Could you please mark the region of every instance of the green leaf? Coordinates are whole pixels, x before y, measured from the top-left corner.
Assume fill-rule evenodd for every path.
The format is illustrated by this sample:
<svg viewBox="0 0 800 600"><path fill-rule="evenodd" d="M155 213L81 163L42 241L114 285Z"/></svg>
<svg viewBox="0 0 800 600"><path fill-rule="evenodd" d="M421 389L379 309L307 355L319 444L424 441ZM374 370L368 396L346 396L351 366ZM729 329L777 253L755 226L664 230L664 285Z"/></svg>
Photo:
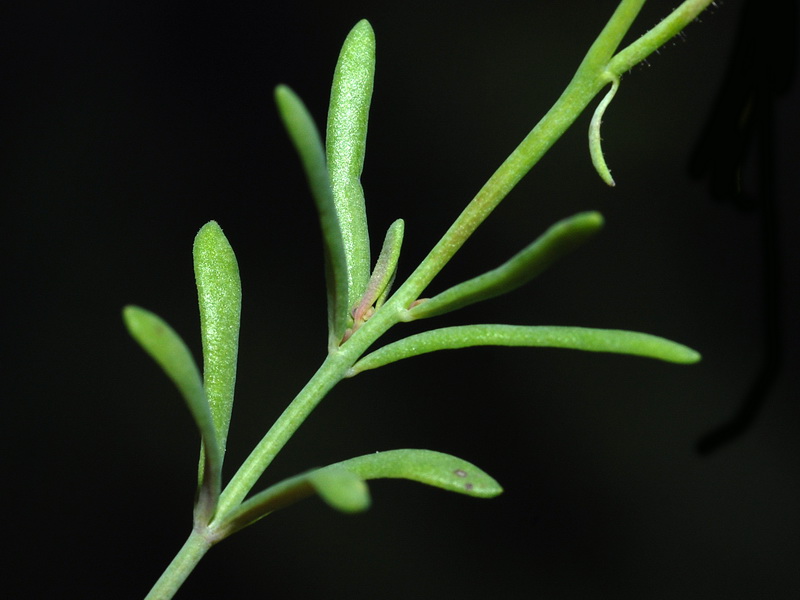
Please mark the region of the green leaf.
<svg viewBox="0 0 800 600"><path fill-rule="evenodd" d="M332 466L312 472L309 476L309 481L321 498L331 507L342 512L349 513L361 512L369 508L371 501L367 484L356 474L342 467Z"/></svg>
<svg viewBox="0 0 800 600"><path fill-rule="evenodd" d="M220 481L222 457L216 434L215 425L198 368L189 350L183 341L173 329L157 315L142 308L130 305L123 308L123 319L131 335L164 371L177 387L184 399L199 431L205 454L204 477L197 502L197 513L200 517L210 519L220 494Z"/></svg>
<svg viewBox="0 0 800 600"><path fill-rule="evenodd" d="M700 360L700 354L688 347L653 335L629 331L557 326L522 326L490 324L441 328L411 336L382 347L359 360L348 372L349 376L407 358L435 351L478 346L517 346L562 348L588 351L627 354L658 359L674 363L691 364Z"/></svg>
<svg viewBox="0 0 800 600"><path fill-rule="evenodd" d="M583 212L558 222L523 250L499 267L453 287L429 299L422 301L407 311L404 320L411 320L431 317L443 314L471 304L507 293L523 285L540 274L558 259L572 251L594 236L603 227L603 219L599 212Z"/></svg>
<svg viewBox="0 0 800 600"><path fill-rule="evenodd" d="M392 223L387 231L381 252L371 275L364 295L353 311L353 318L355 324L365 321L368 316L369 309L374 305L380 306L390 290L396 271L402 245L404 230L404 222L401 218Z"/></svg>
<svg viewBox="0 0 800 600"><path fill-rule="evenodd" d="M348 292L348 263L343 234L343 223L337 215L338 209L336 208L326 165L325 153L318 130L306 108L294 92L286 86L278 86L275 91L275 98L282 119L303 164L315 202L321 224L326 261L326 273L328 305L329 349L337 347L346 329L349 318L350 302Z"/></svg>
<svg viewBox="0 0 800 600"><path fill-rule="evenodd" d="M402 449L383 452L378 452L350 459L333 465L347 469L365 480L384 478L401 478L415 481L450 491L474 497L489 498L497 496L503 491L500 485L490 476L474 465L454 456L434 451L417 449Z"/></svg>
<svg viewBox="0 0 800 600"><path fill-rule="evenodd" d="M593 165L603 181L609 186L614 187L615 183L607 166L602 150L600 130L603 116L608 106L613 99L619 86L619 77L614 77L611 82L611 87L609 91L598 105L594 113L590 123L589 134L589 142L590 154Z"/></svg>
<svg viewBox="0 0 800 600"><path fill-rule="evenodd" d="M195 239L193 250L195 276L198 293L204 363L203 379L221 453L224 456L233 403L236 377L241 308L241 285L238 266L234 252L220 227L214 220L201 228Z"/></svg>
<svg viewBox="0 0 800 600"><path fill-rule="evenodd" d="M274 511L317 493L333 508L348 513L366 510L371 503L365 480L384 478L403 478L474 497L490 498L500 494L503 490L494 479L472 464L447 454L426 450L404 449L365 455L340 462L293 477L274 485L250 498L222 519L219 524L211 524L216 538L221 539L253 523Z"/></svg>
<svg viewBox="0 0 800 600"><path fill-rule="evenodd" d="M220 540L257 521L275 511L289 506L316 493L331 507L342 512L351 513L367 510L371 502L368 487L361 477L337 464L310 471L290 478L273 485L245 501L221 519L220 524L211 524Z"/></svg>
<svg viewBox="0 0 800 600"><path fill-rule="evenodd" d="M336 210L341 227L348 268L349 308L354 307L365 291L370 274L370 248L364 195L360 180L364 161L369 111L372 93L375 67L375 39L373 30L367 20L361 20L351 31L344 42L334 73L328 116L326 145L328 165Z"/></svg>

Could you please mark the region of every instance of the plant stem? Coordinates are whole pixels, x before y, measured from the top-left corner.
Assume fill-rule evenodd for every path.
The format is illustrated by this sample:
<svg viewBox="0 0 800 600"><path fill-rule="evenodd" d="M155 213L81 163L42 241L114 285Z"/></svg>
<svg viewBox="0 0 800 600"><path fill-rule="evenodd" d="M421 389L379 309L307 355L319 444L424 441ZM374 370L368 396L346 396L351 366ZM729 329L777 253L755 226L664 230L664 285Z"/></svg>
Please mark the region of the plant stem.
<svg viewBox="0 0 800 600"><path fill-rule="evenodd" d="M394 298L406 308L418 297L476 229L572 124L600 91L609 83L616 82L622 74L643 60L686 27L713 0L686 0L657 26L614 56L615 51L646 0L623 0L587 53L570 83L552 107L495 172L404 284L397 291Z"/></svg>
<svg viewBox="0 0 800 600"><path fill-rule="evenodd" d="M686 0L656 27L615 55L616 49L646 0L623 0L583 60L571 82L553 106L491 177L408 279L386 303L382 306L343 344L332 349L319 369L290 404L241 466L221 495L214 520L209 526L194 531L145 600L165 600L171 598L195 566L217 539L214 535L214 522L223 522L227 514L241 503L273 459L331 388L348 375L348 370L379 337L395 324L476 229L571 125L604 87L652 53L691 22L713 0Z"/></svg>
<svg viewBox="0 0 800 600"><path fill-rule="evenodd" d="M167 600L172 598L195 567L210 548L212 543L197 531L193 530L185 543L145 598L145 600Z"/></svg>
<svg viewBox="0 0 800 600"><path fill-rule="evenodd" d="M712 0L685 0L679 7L675 9L655 27L615 55L609 62L608 69L620 75L644 60L651 54L660 48L668 41L679 33L714 1Z"/></svg>
<svg viewBox="0 0 800 600"><path fill-rule="evenodd" d="M329 354L320 368L262 439L228 485L221 496L217 514L221 517L241 502L279 451L330 389L346 376L347 371L371 344L400 319L400 315L422 292L476 229L571 125L604 87L622 74L618 69L632 67L629 60L620 61L612 56L645 0L623 0L590 49L569 85L552 107L495 172L404 284L397 291L347 342ZM712 0L688 0L656 28L645 34L628 48L636 47L637 63L688 24Z"/></svg>
<svg viewBox="0 0 800 600"><path fill-rule="evenodd" d="M343 378L346 371L351 365L347 359L348 354L337 352L329 355L314 375L278 418L270 429L254 449L233 477L221 496L217 515L223 517L229 511L239 505L277 454L331 388Z"/></svg>
<svg viewBox="0 0 800 600"><path fill-rule="evenodd" d="M404 309L418 297L477 228L570 126L607 82L599 75L590 78L584 75L576 76L559 99L484 185L406 282L397 291L394 297L405 303Z"/></svg>

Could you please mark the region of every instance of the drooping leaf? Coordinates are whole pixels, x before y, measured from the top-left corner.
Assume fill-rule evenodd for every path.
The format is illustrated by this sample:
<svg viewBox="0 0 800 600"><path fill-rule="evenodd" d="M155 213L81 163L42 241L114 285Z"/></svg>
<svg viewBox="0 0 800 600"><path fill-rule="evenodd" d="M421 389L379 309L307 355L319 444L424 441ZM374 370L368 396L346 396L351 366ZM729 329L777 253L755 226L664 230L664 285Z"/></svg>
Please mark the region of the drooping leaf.
<svg viewBox="0 0 800 600"><path fill-rule="evenodd" d="M233 250L219 225L214 220L201 228L195 239L193 250L195 276L198 293L204 363L203 380L221 452L224 456L234 397L236 376L241 308L241 285L237 261Z"/></svg>
<svg viewBox="0 0 800 600"><path fill-rule="evenodd" d="M350 304L348 288L349 268L342 227L349 226L342 222L337 214L326 162L325 153L319 133L309 113L297 95L288 86L278 86L275 91L276 102L286 128L303 164L315 202L321 224L326 260L326 273L328 304L329 348L336 347L344 334L349 317Z"/></svg>
<svg viewBox="0 0 800 600"><path fill-rule="evenodd" d="M432 298L425 300L408 310L404 320L411 320L436 316L458 309L471 304L507 293L523 285L540 274L558 259L577 248L596 234L603 227L603 218L598 212L584 212L560 221L552 226L531 244L500 266L481 275L448 289Z"/></svg>
<svg viewBox="0 0 800 600"><path fill-rule="evenodd" d="M375 37L371 25L363 19L351 31L344 42L334 74L328 116L326 145L328 166L335 205L341 227L348 269L349 301L348 309L354 307L364 293L370 276L370 248L364 195L360 179L363 169L370 104L372 95L375 65Z"/></svg>
<svg viewBox="0 0 800 600"><path fill-rule="evenodd" d="M123 308L123 319L130 334L157 363L178 388L186 403L200 433L205 455L204 475L197 502L199 515L207 518L211 517L219 497L222 456L217 438L215 425L198 368L188 348L180 337L168 324L155 314L142 308L130 305Z"/></svg>
<svg viewBox="0 0 800 600"><path fill-rule="evenodd" d="M614 77L611 82L611 87L606 95L597 106L590 123L589 134L589 146L591 159L594 166L603 181L609 186L614 187L615 183L605 160L602 147L600 130L603 116L608 106L613 99L619 86L619 77Z"/></svg>
<svg viewBox="0 0 800 600"><path fill-rule="evenodd" d="M340 462L293 477L276 484L248 499L215 526L215 535L224 538L275 511L317 493L332 507L345 512L356 512L369 508L370 500L365 480L384 478L399 478L412 480L443 489L475 497L490 498L500 494L503 490L496 481L477 467L468 462L450 455L427 450L403 449L365 455Z"/></svg>
<svg viewBox="0 0 800 600"><path fill-rule="evenodd" d="M658 359L673 363L690 364L699 361L701 357L699 353L681 344L653 335L631 331L555 326L521 326L494 324L482 324L441 328L410 336L382 347L359 360L349 371L349 376L410 357L436 351L478 346L517 346L563 348L587 351L627 354Z"/></svg>

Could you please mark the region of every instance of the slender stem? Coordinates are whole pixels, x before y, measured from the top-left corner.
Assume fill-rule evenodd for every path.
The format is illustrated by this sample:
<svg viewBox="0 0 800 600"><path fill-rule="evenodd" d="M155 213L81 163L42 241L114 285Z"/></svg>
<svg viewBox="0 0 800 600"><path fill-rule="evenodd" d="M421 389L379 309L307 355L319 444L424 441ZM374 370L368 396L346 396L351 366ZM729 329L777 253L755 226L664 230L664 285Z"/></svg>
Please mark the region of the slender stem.
<svg viewBox="0 0 800 600"><path fill-rule="evenodd" d="M210 548L212 543L197 531L192 531L188 539L158 580L145 598L145 600L167 600L173 597L195 567Z"/></svg>
<svg viewBox="0 0 800 600"><path fill-rule="evenodd" d="M576 78L584 72L604 70L640 11L646 0L623 0L619 5L607 23L590 48L578 69Z"/></svg>
<svg viewBox="0 0 800 600"><path fill-rule="evenodd" d="M238 506L255 484L263 472L282 448L330 389L343 378L344 369L349 368L342 365L341 354L331 353L318 370L295 398L278 418L270 429L254 449L233 477L221 495L217 513L222 518L227 512Z"/></svg>
<svg viewBox="0 0 800 600"><path fill-rule="evenodd" d="M646 0L623 0L591 47L568 86L553 106L491 177L423 261L393 297L405 309L417 298L476 229L570 126L600 91L609 83L617 81L622 74L643 60L696 18L713 0L687 0L659 24L625 49L613 55Z"/></svg>
<svg viewBox="0 0 800 600"><path fill-rule="evenodd" d="M282 414L239 469L221 496L217 513L220 518L241 502L279 451L330 389L346 376L349 369L374 340L399 320L400 314L424 289L467 239L501 201L574 121L607 81L601 74L590 78L577 75L556 103L493 175L397 293L336 351L331 353L308 383Z"/></svg>
<svg viewBox="0 0 800 600"><path fill-rule="evenodd" d="M222 520L228 512L236 508L243 500L278 453L302 424L308 416L333 387L348 375L349 370L368 348L390 328L399 322L404 309L396 302L392 304L385 304L339 348L329 354L324 362L302 390L291 402L251 453L233 477L221 495L218 505L216 522Z"/></svg>
<svg viewBox="0 0 800 600"><path fill-rule="evenodd" d="M582 74L576 76L554 105L495 172L455 221L440 240L395 295L397 299L405 304L404 309L416 299L470 236L527 173L572 124L608 80L598 74L590 78Z"/></svg>
<svg viewBox="0 0 800 600"><path fill-rule="evenodd" d="M634 42L618 53L610 60L608 68L619 75L623 74L645 59L651 54L660 48L669 40L680 32L714 1L712 0L685 0L679 7L675 9L657 25Z"/></svg>
<svg viewBox="0 0 800 600"><path fill-rule="evenodd" d="M571 125L604 87L619 77L619 68L630 68L629 61L618 61L613 55L646 0L623 0L588 52L570 83L553 106L490 178L414 272L385 305L372 316L347 342L332 353L259 443L223 492L217 514L221 516L236 507L244 498L279 451L330 389L346 376L348 370L370 345L389 328L400 320L400 315L422 292L476 229ZM672 15L629 47L656 49L655 43L662 44L694 18L712 0L688 0ZM639 49L635 54L640 60L650 53ZM661 26L669 21L667 28Z"/></svg>
<svg viewBox="0 0 800 600"><path fill-rule="evenodd" d="M710 4L712 0L687 0L655 28L614 56L618 47L645 0L623 0L587 54L569 85L553 106L491 177L408 279L387 302L342 345L332 350L319 369L274 424L234 476L220 497L215 521L219 521L239 505L277 454L331 388L348 375L348 370L379 337L400 320L402 315L477 228L578 117L600 91L675 35ZM146 598L150 600L171 598L214 541L212 523L204 533L195 530Z"/></svg>

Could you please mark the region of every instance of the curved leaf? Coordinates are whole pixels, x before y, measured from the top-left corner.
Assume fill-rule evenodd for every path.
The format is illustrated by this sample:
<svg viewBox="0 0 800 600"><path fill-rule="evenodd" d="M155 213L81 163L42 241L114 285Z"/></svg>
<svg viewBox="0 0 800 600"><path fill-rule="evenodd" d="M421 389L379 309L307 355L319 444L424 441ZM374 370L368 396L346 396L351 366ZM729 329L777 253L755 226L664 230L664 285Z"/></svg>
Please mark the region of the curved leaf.
<svg viewBox="0 0 800 600"><path fill-rule="evenodd" d="M221 539L257 521L275 511L291 505L316 493L331 507L342 512L351 513L366 510L371 502L368 488L363 479L351 471L336 465L326 467L310 471L290 478L273 485L250 498L233 510L218 525L213 525L217 536Z"/></svg>
<svg viewBox="0 0 800 600"><path fill-rule="evenodd" d="M474 303L507 293L523 285L541 273L557 260L587 241L603 227L603 216L597 212L584 212L560 221L552 226L536 240L499 267L453 287L429 299L422 301L407 311L404 320L412 320L440 315Z"/></svg>
<svg viewBox="0 0 800 600"><path fill-rule="evenodd" d="M474 497L490 498L500 494L503 490L496 481L477 467L468 462L450 455L428 450L402 449L365 455L340 462L293 477L272 486L244 502L216 525L212 525L215 537L222 539L275 511L317 493L332 507L343 512L357 512L367 509L371 503L365 480L384 478L403 478Z"/></svg>
<svg viewBox="0 0 800 600"><path fill-rule="evenodd" d="M349 317L350 303L348 293L348 266L343 235L343 224L338 217L327 169L325 154L318 131L308 111L297 95L288 86L278 86L275 91L275 97L278 108L286 128L303 164L315 202L321 224L326 260L326 273L328 304L329 348L335 348L343 336Z"/></svg>
<svg viewBox="0 0 800 600"><path fill-rule="evenodd" d="M197 503L198 514L205 518L211 518L219 496L222 455L218 444L214 422L198 368L189 350L181 338L168 324L155 314L142 308L130 305L123 308L123 319L131 335L156 362L179 389L193 417L200 434L204 449L205 461L203 470L207 475L203 480Z"/></svg>
<svg viewBox="0 0 800 600"><path fill-rule="evenodd" d="M451 455L429 450L413 449L401 449L375 453L354 458L333 465L347 469L365 480L383 478L401 478L415 481L450 491L475 497L488 498L495 497L503 491L500 485L493 478L471 463Z"/></svg>
<svg viewBox="0 0 800 600"><path fill-rule="evenodd" d="M234 253L220 226L213 220L200 229L195 239L193 249L194 267L199 303L204 364L203 379L221 453L224 456L233 403L236 377L241 308L241 285L237 261Z"/></svg>
<svg viewBox="0 0 800 600"><path fill-rule="evenodd" d="M483 324L442 328L414 335L386 345L362 358L348 371L348 376L353 376L361 372L414 356L436 351L477 346L518 346L564 348L588 351L627 354L653 358L675 363L690 364L701 360L699 353L681 344L653 335L631 331L555 326L522 326L491 324Z"/></svg>
<svg viewBox="0 0 800 600"><path fill-rule="evenodd" d="M591 159L594 166L603 181L609 186L614 187L615 183L605 160L602 149L600 130L603 116L608 106L613 99L619 87L619 77L614 77L611 81L611 88L598 105L594 113L590 123L589 134L589 146Z"/></svg>
<svg viewBox="0 0 800 600"><path fill-rule="evenodd" d="M348 310L356 305L364 293L370 276L370 250L364 194L360 181L364 160L369 112L373 86L375 63L375 39L373 30L367 20L361 20L351 31L344 42L334 74L328 115L326 145L328 166L335 205L341 227L348 269L349 301Z"/></svg>

